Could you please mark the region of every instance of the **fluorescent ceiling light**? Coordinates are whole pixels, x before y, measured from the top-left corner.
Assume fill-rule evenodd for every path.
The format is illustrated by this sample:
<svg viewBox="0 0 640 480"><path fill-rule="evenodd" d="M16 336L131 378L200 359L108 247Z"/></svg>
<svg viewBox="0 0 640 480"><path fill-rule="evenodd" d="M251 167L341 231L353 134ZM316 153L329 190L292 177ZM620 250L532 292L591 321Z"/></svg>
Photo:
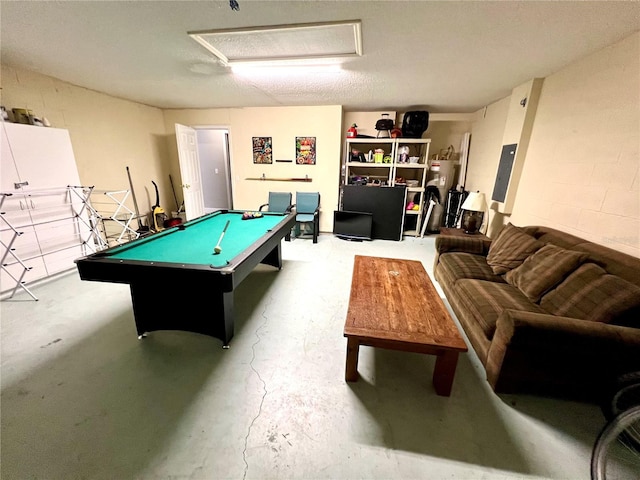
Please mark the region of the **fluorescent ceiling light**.
<svg viewBox="0 0 640 480"><path fill-rule="evenodd" d="M305 74L304 75L314 74L337 73L342 71L341 65L337 64L311 65L273 65L239 64L231 67L234 74L249 76L257 74L263 76L276 76L280 75L284 76Z"/></svg>
<svg viewBox="0 0 640 480"><path fill-rule="evenodd" d="M361 21L351 21L282 25L245 28L188 32L189 36L219 58L223 65L232 66L243 63L290 64L307 63L311 60L324 60L345 57L362 56Z"/></svg>
<svg viewBox="0 0 640 480"><path fill-rule="evenodd" d="M340 68L341 62L339 58L303 58L305 59L285 60L270 60L236 61L229 65L232 69L239 68L283 67L330 67L335 67Z"/></svg>

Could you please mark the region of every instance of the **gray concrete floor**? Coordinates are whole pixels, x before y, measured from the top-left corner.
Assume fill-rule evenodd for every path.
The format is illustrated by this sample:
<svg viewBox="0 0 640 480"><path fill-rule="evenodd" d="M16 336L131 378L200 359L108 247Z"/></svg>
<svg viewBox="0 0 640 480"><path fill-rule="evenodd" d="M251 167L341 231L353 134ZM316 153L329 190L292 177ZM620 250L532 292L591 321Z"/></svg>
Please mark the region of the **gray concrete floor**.
<svg viewBox="0 0 640 480"><path fill-rule="evenodd" d="M436 396L431 381L434 357L361 347L358 383L346 384L344 378L346 340L342 333L348 302L354 254L421 260L431 276L435 238L350 243L324 233L316 244L305 238L283 243L283 270L260 265L235 291L236 331L229 350L223 350L219 339L183 332L154 332L141 342L136 337L128 285L80 281L75 271L35 287L38 303L22 294L0 303L2 318L1 476L5 479L133 479L253 479L276 478L313 479L532 479L589 479L589 451L604 421L597 406L541 397L493 394L485 381L483 368L472 350L460 357L451 397ZM159 316L164 302L182 302L185 285L165 285L160 289L163 299L157 303Z"/></svg>

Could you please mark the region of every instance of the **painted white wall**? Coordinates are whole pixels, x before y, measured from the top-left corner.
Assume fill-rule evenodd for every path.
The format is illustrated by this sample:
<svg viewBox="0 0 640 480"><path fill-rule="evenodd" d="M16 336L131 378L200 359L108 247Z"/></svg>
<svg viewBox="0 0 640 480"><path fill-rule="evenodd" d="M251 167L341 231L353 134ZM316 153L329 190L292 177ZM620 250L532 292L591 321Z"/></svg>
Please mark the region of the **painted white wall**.
<svg viewBox="0 0 640 480"><path fill-rule="evenodd" d="M512 215L503 217L492 210L493 220L489 235L496 233L502 224L510 221L516 225L547 225L640 258L640 88L640 31L627 38L568 66L545 78ZM492 193L510 99L506 98L487 107L486 113L480 109L473 125L468 188Z"/></svg>
<svg viewBox="0 0 640 480"><path fill-rule="evenodd" d="M101 190L120 190L129 189L126 166L130 167L140 212L147 212L156 200L152 180L159 185L162 206L173 205L168 175L168 159L162 110L109 96L33 72L2 65L2 104L9 108L25 108L33 110L36 116L45 117L51 122L52 126L69 130L80 178L83 185L92 185ZM133 210L133 204L130 200L127 204Z"/></svg>
<svg viewBox="0 0 640 480"><path fill-rule="evenodd" d="M464 134L471 131L471 122L459 120L448 121L430 120L427 131L421 137L428 138L432 140L430 147L430 157L441 152L445 152L450 145L454 147L455 153L452 159L459 160L461 146Z"/></svg>
<svg viewBox="0 0 640 480"><path fill-rule="evenodd" d="M512 217L514 222L525 224L536 223L553 226L603 245L640 257L640 32L571 65L545 79L518 194Z"/></svg>
<svg viewBox="0 0 640 480"><path fill-rule="evenodd" d="M510 98L508 97L485 107L487 108L476 112L476 119L473 123L469 158L467 169L466 190L471 191L478 191L484 193L490 205L490 198L494 187L496 172L502 148L502 141L510 104ZM504 221L504 215L489 209L484 220L488 228L484 229L488 236L492 237L502 228Z"/></svg>
<svg viewBox="0 0 640 480"><path fill-rule="evenodd" d="M274 107L231 109L165 110L165 128L171 132L175 123L192 126L223 125L229 127L233 200L234 208L241 210L255 210L267 201L269 191L291 191L295 200L295 192L318 191L321 197L320 231L327 232L333 231L333 212L338 207L340 161L343 136L341 130L342 106L323 106L319 107ZM299 165L295 163L295 136L316 136L317 160L315 165ZM273 164L253 164L252 137L272 137ZM175 148L175 135L169 135L168 140L172 162L172 175L179 175L177 152ZM260 178L263 174L268 178L311 178L313 182L267 181L245 180L249 178ZM292 160L285 163L275 160Z"/></svg>

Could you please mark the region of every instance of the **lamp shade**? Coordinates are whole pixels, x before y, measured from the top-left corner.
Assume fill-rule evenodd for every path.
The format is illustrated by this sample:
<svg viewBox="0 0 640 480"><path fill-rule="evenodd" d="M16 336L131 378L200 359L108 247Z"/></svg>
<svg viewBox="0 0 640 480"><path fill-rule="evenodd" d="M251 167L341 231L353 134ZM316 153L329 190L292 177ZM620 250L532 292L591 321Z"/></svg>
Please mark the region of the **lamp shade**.
<svg viewBox="0 0 640 480"><path fill-rule="evenodd" d="M460 209L479 212L484 212L485 208L485 194L477 192L470 192L469 194L463 203Z"/></svg>
<svg viewBox="0 0 640 480"><path fill-rule="evenodd" d="M472 234L477 233L482 224L485 210L485 194L478 192L470 192L460 208L462 211L462 216L461 225L465 233Z"/></svg>

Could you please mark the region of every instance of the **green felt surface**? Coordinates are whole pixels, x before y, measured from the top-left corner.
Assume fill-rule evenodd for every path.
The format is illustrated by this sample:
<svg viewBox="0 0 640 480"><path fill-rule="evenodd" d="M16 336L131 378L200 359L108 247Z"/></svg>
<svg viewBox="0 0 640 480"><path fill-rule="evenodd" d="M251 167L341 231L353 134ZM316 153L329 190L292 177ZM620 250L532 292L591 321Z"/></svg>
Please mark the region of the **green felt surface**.
<svg viewBox="0 0 640 480"><path fill-rule="evenodd" d="M265 215L261 218L242 220L242 213L214 213L202 218L185 223L185 230L173 228L113 249L110 253L110 257L115 259L194 264L212 265L218 267L224 266L284 219L286 215ZM222 251L219 255L213 253L227 220L231 220L221 244Z"/></svg>

